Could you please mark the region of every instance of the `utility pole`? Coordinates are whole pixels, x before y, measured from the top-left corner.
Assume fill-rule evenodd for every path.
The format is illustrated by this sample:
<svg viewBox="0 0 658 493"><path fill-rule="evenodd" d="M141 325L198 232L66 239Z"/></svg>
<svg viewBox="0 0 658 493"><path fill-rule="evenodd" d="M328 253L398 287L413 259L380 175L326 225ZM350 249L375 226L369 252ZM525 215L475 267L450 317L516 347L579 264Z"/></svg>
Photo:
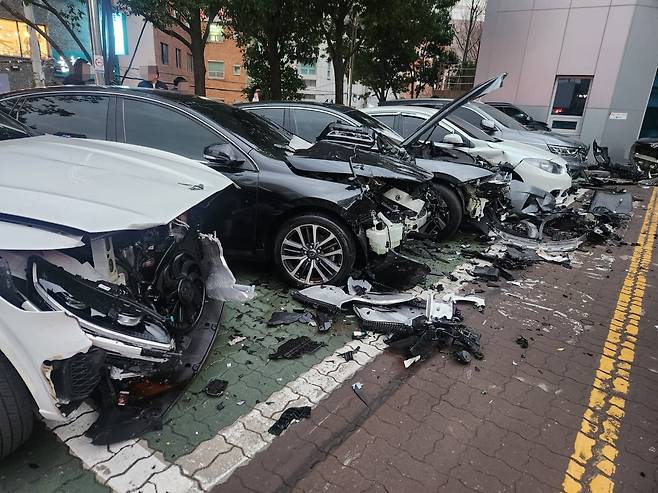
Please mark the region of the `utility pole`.
<svg viewBox="0 0 658 493"><path fill-rule="evenodd" d="M105 85L104 60L101 39L101 35L97 0L87 0L89 22L91 33L91 37L93 61L93 68L95 76L95 81L96 85Z"/></svg>
<svg viewBox="0 0 658 493"><path fill-rule="evenodd" d="M29 41L33 74L35 87L45 87L45 77L41 57L40 47L37 36L37 32L33 28L29 27L29 33L30 37ZM32 4L23 4L25 18L32 23L35 22Z"/></svg>

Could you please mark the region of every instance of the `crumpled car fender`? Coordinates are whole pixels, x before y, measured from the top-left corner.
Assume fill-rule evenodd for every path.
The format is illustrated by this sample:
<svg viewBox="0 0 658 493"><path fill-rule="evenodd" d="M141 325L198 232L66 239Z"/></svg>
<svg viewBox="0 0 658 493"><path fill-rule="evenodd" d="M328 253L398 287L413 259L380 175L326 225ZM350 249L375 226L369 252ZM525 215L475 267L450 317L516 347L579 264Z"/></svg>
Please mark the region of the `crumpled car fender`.
<svg viewBox="0 0 658 493"><path fill-rule="evenodd" d="M416 159L416 163L424 169L433 173L436 179L442 179L452 184L459 185L467 182L492 176L493 172L481 167L450 162L425 159Z"/></svg>
<svg viewBox="0 0 658 493"><path fill-rule="evenodd" d="M54 388L46 376L47 368L43 363L47 360L52 361L66 359L78 353L86 353L91 346L91 341L84 333L75 319L57 311L28 311L15 307L0 296L0 350L7 357L23 380L43 417L51 420L62 421L66 420L55 404L56 400Z"/></svg>

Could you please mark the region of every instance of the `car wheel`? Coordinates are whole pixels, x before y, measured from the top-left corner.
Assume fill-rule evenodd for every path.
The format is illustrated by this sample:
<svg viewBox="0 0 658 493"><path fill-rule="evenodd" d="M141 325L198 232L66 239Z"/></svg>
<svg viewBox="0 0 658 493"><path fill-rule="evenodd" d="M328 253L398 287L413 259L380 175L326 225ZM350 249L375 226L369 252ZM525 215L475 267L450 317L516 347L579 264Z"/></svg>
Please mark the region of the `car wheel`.
<svg viewBox="0 0 658 493"><path fill-rule="evenodd" d="M339 285L345 282L353 267L356 257L356 250L354 237L352 232L334 219L318 213L312 213L296 217L283 224L276 237L274 247L274 256L275 262L282 275L287 282L297 287L307 287L312 285L327 284Z"/></svg>
<svg viewBox="0 0 658 493"><path fill-rule="evenodd" d="M5 356L0 352L0 460L15 450L28 439L32 432L34 422L32 400L28 390L19 375Z"/></svg>
<svg viewBox="0 0 658 493"><path fill-rule="evenodd" d="M427 223L421 228L420 232L436 240L446 240L451 238L457 231L460 227L463 219L463 209L462 202L457 194L447 186L435 183L432 183L428 199L431 205L431 215Z"/></svg>

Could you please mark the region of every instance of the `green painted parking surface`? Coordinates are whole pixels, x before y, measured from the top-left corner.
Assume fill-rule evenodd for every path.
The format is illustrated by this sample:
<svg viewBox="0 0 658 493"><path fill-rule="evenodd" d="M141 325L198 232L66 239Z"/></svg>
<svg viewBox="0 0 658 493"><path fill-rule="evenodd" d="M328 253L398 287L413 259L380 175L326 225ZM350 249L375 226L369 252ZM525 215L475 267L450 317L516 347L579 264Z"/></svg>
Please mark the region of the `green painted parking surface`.
<svg viewBox="0 0 658 493"><path fill-rule="evenodd" d="M110 489L96 483L93 474L83 469L81 462L68 453L68 448L57 440L54 435L40 423L36 423L34 432L29 441L22 446L19 450L0 463L0 492L51 493L108 493Z"/></svg>
<svg viewBox="0 0 658 493"><path fill-rule="evenodd" d="M266 402L267 397L329 355L335 354L351 337L352 331L359 329L355 317L347 314L337 317L331 330L323 335L312 325L299 323L268 328L267 322L274 311L303 308L291 298L291 289L281 283L273 272L265 272L262 265L230 263L240 283L257 285L257 297L244 305L230 303L226 305L222 320L221 331L202 370L168 415L162 430L144 435L150 447L161 452L167 460L171 461L191 452L202 442L215 436L217 432L249 412L259 402ZM33 492L84 493L108 492L107 488L96 483L92 473L83 469L81 461L70 455L68 449L39 423L32 438L18 451L0 464L0 492ZM428 264L436 274L447 273L464 260L461 252L464 248L481 249L474 236L463 235L454 241L440 245L419 241L411 243L404 253ZM326 345L317 351L295 360L269 360L268 356L286 339L306 335ZM229 381L225 395L219 398L208 397L202 390L213 377ZM233 346L227 344L238 335L247 339ZM439 279L430 275L425 284L427 288ZM223 409L217 409L221 402Z"/></svg>

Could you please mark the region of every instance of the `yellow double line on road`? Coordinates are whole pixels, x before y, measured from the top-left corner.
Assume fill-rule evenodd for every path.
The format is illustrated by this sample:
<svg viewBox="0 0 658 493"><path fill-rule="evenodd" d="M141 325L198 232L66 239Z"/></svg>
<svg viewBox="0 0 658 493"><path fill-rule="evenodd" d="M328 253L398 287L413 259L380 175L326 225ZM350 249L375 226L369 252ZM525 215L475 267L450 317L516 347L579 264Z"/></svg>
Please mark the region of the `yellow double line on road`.
<svg viewBox="0 0 658 493"><path fill-rule="evenodd" d="M564 478L562 487L565 493L591 492L596 493L611 493L614 489L615 460L619 452L616 445L625 411L626 396L629 390L630 374L634 358L640 320L643 314L643 302L646 286L646 276L651 262L655 237L658 226L658 189L653 190L637 243L632 255L628 272L619 295L590 394L588 407L584 413L580 430L576 437L572 454Z"/></svg>

